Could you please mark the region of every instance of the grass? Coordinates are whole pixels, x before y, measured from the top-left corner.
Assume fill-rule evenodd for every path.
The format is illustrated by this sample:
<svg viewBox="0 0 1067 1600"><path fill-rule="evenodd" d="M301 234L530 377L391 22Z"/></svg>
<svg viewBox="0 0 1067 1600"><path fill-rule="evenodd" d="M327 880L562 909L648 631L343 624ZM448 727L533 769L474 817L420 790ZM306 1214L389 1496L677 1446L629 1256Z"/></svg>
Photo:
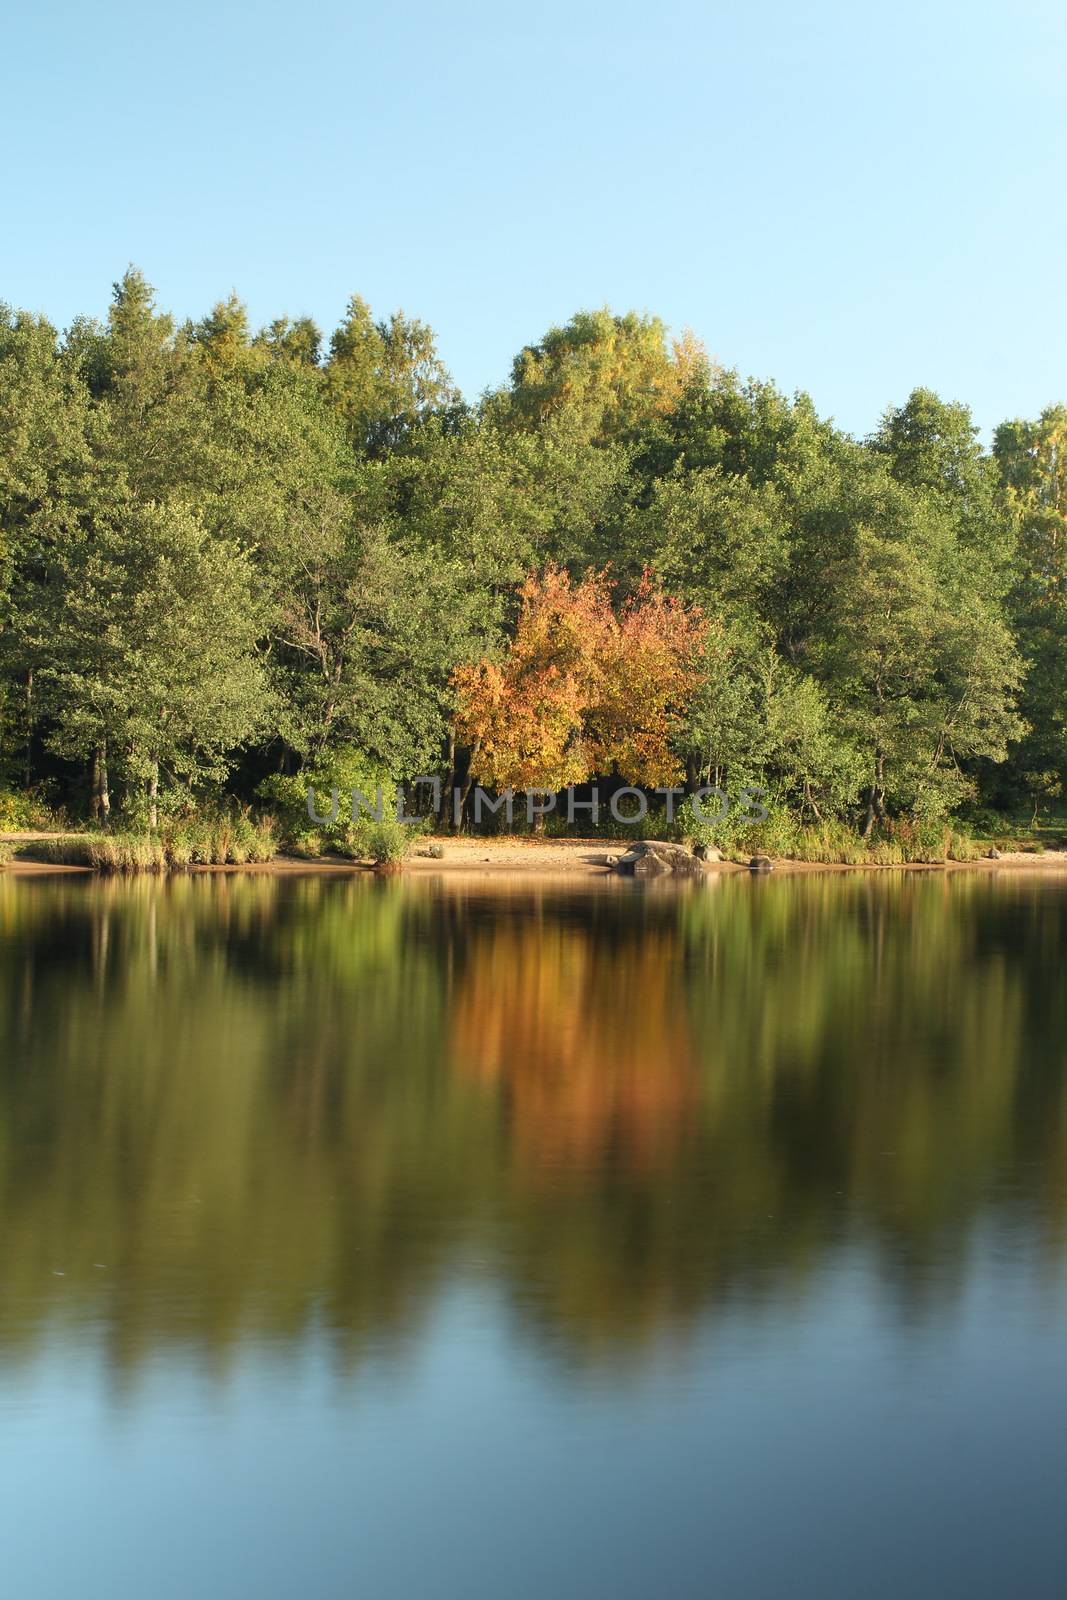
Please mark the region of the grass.
<svg viewBox="0 0 1067 1600"><path fill-rule="evenodd" d="M758 850L787 859L824 864L877 865L942 864L949 860L959 862L974 861L984 853L984 846L965 832L946 823L925 823L900 820L882 826L867 840L845 823L829 822L806 826L764 825L743 838L742 848L731 851L735 859L747 859Z"/></svg>
<svg viewBox="0 0 1067 1600"><path fill-rule="evenodd" d="M84 866L103 874L160 873L193 865L217 866L269 862L277 854L272 820L255 821L243 813L235 817L165 823L158 832L119 831L78 834L59 839L38 841L23 848L21 854L50 864Z"/></svg>
<svg viewBox="0 0 1067 1600"><path fill-rule="evenodd" d="M746 864L755 853L816 864L893 865L975 861L991 848L1039 854L1067 844L1064 818L1051 819L1039 825L989 812L972 815L965 821L926 823L900 819L886 823L867 841L849 824L834 820L803 826L781 811L742 828L697 826L684 814L668 825L664 816L649 816L643 828L624 837L663 837L717 846L727 858ZM85 866L99 873L124 874L160 873L192 866L242 865L272 861L278 850L274 819L255 820L244 810L164 822L157 832L121 828L111 832L87 832L24 843L0 841L0 869L16 855L53 864ZM369 859L380 867L396 866L416 843L415 832L387 817L377 823L364 818L339 846L322 831L306 830L286 841L293 853L307 860L338 848L354 859ZM420 853L440 857L444 848L437 840L423 841Z"/></svg>

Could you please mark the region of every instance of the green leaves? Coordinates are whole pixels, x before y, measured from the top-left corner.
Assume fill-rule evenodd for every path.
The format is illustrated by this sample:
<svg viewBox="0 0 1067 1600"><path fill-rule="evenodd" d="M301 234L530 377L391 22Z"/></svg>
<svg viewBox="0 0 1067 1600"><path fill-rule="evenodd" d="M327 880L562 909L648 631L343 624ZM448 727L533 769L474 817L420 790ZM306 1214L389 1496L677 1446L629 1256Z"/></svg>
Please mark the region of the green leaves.
<svg viewBox="0 0 1067 1600"><path fill-rule="evenodd" d="M50 555L39 594L40 632L29 641L42 708L52 721L48 744L60 754L82 758L104 741L129 779L147 779L161 766L188 781L226 778L230 752L264 728L270 702L263 663L256 646L264 621L249 558L236 547L211 538L194 511L180 505L130 508L122 519L97 521L91 529Z"/></svg>
<svg viewBox="0 0 1067 1600"><path fill-rule="evenodd" d="M998 429L993 457L983 450L967 409L919 388L862 444L818 416L809 398L715 369L691 335L672 342L656 317L584 311L519 352L509 385L464 408L424 323L397 313L383 321L357 295L327 345L310 318L279 316L257 334L235 295L181 328L156 306L152 289L133 267L116 285L106 326L79 319L62 340L47 322L23 313L0 313L0 759L32 774L46 764L79 797L83 762L106 746L110 773L132 792L158 781L220 782L237 766L247 795L272 771L327 770L338 751L350 751L396 778L468 765L452 747L458 664L512 659L524 575L555 572L578 593L589 574L607 574L623 615L649 574L668 600L611 713L620 727L636 706L648 712L613 747L645 767L764 783L797 815L941 812L977 787L1055 790L1067 767L1067 410ZM700 611L707 634L683 720L655 684L671 657L671 620ZM553 696L517 681L509 687L520 745Z"/></svg>

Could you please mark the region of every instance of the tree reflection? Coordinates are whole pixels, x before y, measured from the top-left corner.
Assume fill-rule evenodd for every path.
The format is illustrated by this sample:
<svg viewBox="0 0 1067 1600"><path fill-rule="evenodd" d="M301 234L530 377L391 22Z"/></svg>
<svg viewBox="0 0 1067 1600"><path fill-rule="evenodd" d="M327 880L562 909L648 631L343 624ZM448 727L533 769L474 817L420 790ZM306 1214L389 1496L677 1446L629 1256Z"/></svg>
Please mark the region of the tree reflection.
<svg viewBox="0 0 1067 1600"><path fill-rule="evenodd" d="M353 879L189 876L164 882L0 881L0 1339L8 1355L31 1350L58 1319L102 1330L119 1371L176 1342L219 1364L247 1336L291 1342L312 1326L328 1329L344 1359L411 1333L439 1283L476 1262L513 1301L526 1332L586 1360L606 1359L739 1301L758 1307L796 1293L848 1248L881 1272L903 1315L921 1315L957 1292L977 1230L996 1226L1051 1265L1062 1260L1067 1189L1067 1082L1062 1057L1067 894L1051 882L956 875L731 880L681 893L469 889Z"/></svg>

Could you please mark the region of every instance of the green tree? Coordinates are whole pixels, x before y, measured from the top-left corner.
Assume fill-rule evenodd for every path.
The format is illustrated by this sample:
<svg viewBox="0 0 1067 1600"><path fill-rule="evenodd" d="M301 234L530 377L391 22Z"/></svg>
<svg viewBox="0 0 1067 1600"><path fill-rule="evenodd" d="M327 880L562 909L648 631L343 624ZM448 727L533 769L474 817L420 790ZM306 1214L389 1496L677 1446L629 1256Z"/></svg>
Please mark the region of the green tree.
<svg viewBox="0 0 1067 1600"><path fill-rule="evenodd" d="M344 423L351 443L359 451L377 455L398 447L421 421L455 407L459 396L438 354L432 329L426 324L395 312L388 321L375 321L366 302L356 295L350 299L344 320L332 336L325 375L328 396Z"/></svg>
<svg viewBox="0 0 1067 1600"><path fill-rule="evenodd" d="M332 540L302 562L300 573L281 602L271 629L279 659L276 678L285 698L279 725L288 745L307 763L319 767L331 747L355 747L396 779L441 768L453 702L450 678L456 663L470 654L480 639L480 597L459 567L417 548L406 548L391 538L383 524L355 524L334 530Z"/></svg>
<svg viewBox="0 0 1067 1600"><path fill-rule="evenodd" d="M698 382L708 371L707 357L691 333L671 344L662 320L629 312L620 316L605 310L579 312L563 327L552 327L538 343L525 347L514 360L510 388L497 397L497 410L513 424L536 428L563 411L570 414L587 438L602 442L630 435L654 418L674 410L689 385Z"/></svg>
<svg viewBox="0 0 1067 1600"><path fill-rule="evenodd" d="M1067 769L1067 406L1049 406L1035 422L1017 420L1004 423L995 433L994 453L1016 517L1017 537L1016 583L1013 598L1014 621L1020 648L1030 664L1021 705L1031 728L1016 754L1015 782L1032 797L1035 819L1042 802L1062 796Z"/></svg>
<svg viewBox="0 0 1067 1600"><path fill-rule="evenodd" d="M264 667L255 647L263 623L249 559L239 549L211 538L193 511L173 504L130 507L122 518L96 518L91 528L47 552L34 604L21 614L22 648L34 665L43 704L51 719L50 746L65 757L94 760L95 800L105 818L110 809L109 774L120 773L131 798L144 795L153 821L161 776L192 784L225 779L232 750L261 728L269 705Z"/></svg>
<svg viewBox="0 0 1067 1600"><path fill-rule="evenodd" d="M873 442L874 449L885 456L894 479L919 490L928 491L955 523L959 543L975 563L981 563L983 579L990 593L1004 595L1011 582L1015 542L1015 518L1001 486L995 460L983 450L968 407L942 401L933 391L922 388L914 390L904 406L887 412Z"/></svg>
<svg viewBox="0 0 1067 1600"><path fill-rule="evenodd" d="M1024 726L1014 707L1023 669L1001 611L982 594L969 564L921 502L896 533L864 529L858 536L854 560L839 575L839 604L823 653L831 692L866 764L864 833L894 810L939 817L974 792L965 764L979 757L1001 762Z"/></svg>

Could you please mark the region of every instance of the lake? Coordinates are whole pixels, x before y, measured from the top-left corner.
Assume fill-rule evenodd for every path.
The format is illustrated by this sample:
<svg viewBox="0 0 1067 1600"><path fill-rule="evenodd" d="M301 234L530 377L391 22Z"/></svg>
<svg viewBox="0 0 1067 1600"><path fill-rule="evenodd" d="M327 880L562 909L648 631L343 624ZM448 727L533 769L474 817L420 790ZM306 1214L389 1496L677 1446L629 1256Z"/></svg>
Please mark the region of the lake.
<svg viewBox="0 0 1067 1600"><path fill-rule="evenodd" d="M1063 1597L1067 1581L1067 886L1046 876L933 872L713 878L705 885L477 883L261 874L121 882L57 876L0 877L0 1493L4 1593L14 1600L319 1600L760 1597Z"/></svg>

